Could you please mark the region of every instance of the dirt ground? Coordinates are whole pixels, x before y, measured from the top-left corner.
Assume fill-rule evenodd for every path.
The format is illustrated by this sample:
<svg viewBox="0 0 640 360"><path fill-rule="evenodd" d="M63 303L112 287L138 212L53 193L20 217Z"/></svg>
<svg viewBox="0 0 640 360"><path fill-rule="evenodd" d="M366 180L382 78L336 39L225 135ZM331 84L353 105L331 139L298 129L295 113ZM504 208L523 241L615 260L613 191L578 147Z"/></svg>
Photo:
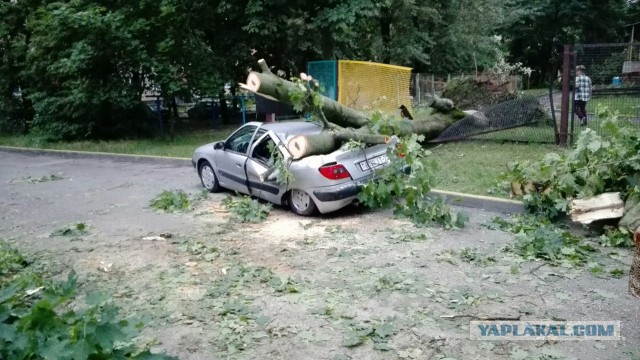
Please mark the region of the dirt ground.
<svg viewBox="0 0 640 360"><path fill-rule="evenodd" d="M482 225L498 214L465 208L472 220L465 229L448 231L435 227L416 227L386 211L370 212L352 206L330 216L304 218L295 216L285 209L275 208L265 223L247 225L232 221L220 203L227 194L212 194L187 213L171 214L150 210L148 202L165 189L179 189L195 195L202 191L194 170L184 166L0 153L0 236L46 269L63 278L73 268L79 275L80 293L97 290L110 292L125 316L145 316L147 326L140 341L157 341L153 348L186 359L561 359L640 359L640 302L627 294L627 275L631 260L630 249L600 249L603 258L598 260L608 270L619 268L626 272L622 278L592 275L587 269L565 269L522 260L502 250L514 236ZM469 324L476 317L497 315L530 320L621 320L623 341L470 341ZM80 222L88 225L88 233L77 236L51 236L55 231ZM50 181L32 181L52 174L61 178ZM465 261L460 253L474 254Z"/></svg>

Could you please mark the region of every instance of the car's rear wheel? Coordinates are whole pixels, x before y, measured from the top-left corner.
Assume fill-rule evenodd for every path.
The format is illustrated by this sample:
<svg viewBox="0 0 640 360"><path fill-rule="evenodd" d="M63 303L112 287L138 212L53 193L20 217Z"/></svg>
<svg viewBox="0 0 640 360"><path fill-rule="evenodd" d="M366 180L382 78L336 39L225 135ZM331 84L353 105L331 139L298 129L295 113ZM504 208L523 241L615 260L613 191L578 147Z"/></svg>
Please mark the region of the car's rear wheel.
<svg viewBox="0 0 640 360"><path fill-rule="evenodd" d="M312 198L305 192L300 190L294 189L289 194L289 205L292 211L298 215L305 216L309 216L313 215L317 212L317 208Z"/></svg>
<svg viewBox="0 0 640 360"><path fill-rule="evenodd" d="M221 189L217 178L213 169L211 165L208 161L203 161L199 168L199 176L201 180L202 185L210 192L217 192Z"/></svg>

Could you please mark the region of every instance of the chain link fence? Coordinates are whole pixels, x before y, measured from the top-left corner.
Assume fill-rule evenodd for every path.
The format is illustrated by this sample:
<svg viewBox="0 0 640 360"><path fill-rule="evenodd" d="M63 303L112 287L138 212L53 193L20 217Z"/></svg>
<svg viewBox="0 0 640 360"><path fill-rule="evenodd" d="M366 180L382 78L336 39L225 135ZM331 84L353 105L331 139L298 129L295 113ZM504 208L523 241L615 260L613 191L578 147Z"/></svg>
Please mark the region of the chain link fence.
<svg viewBox="0 0 640 360"><path fill-rule="evenodd" d="M597 107L606 107L619 115L619 119L629 122L640 130L640 43L628 43L624 44L581 44L573 46L572 83L572 91L575 85L576 68L581 65L585 67L585 73L592 81L591 97L586 105L587 121L586 125L581 125L579 120L575 113L575 95L571 93L572 106L571 123L571 131L573 139L577 138L581 131L588 128L600 133L602 119L598 118L596 111Z"/></svg>
<svg viewBox="0 0 640 360"><path fill-rule="evenodd" d="M412 75L411 88L414 109L424 108L433 95L444 96L447 85L459 87L461 92L471 98L482 92L481 98L474 101L466 101L465 96L456 102L469 115L446 129L434 142L444 142L468 139L481 140L520 142L555 143L557 130L556 118L559 119L559 104L561 98L559 90L540 89L523 92L523 76L507 76L497 77L484 74L476 75L441 75L416 73ZM459 83L467 83L461 87ZM505 100L495 100L502 97ZM504 96L506 92L511 96Z"/></svg>

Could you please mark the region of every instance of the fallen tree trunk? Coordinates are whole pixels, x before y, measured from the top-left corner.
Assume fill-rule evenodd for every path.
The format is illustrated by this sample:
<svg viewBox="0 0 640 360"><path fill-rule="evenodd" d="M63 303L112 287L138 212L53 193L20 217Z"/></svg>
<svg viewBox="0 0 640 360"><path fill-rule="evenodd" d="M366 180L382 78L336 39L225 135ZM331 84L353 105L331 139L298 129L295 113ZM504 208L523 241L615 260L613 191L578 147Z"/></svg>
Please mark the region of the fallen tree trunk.
<svg viewBox="0 0 640 360"><path fill-rule="evenodd" d="M266 73L250 72L248 76L246 84L241 84L241 87L255 93L257 93L285 103L290 103L289 93L298 90L296 84L281 78L271 73ZM341 126L359 128L365 126L369 121L368 117L362 112L346 107L331 99L323 96L323 101L322 110L328 121Z"/></svg>
<svg viewBox="0 0 640 360"><path fill-rule="evenodd" d="M288 142L287 146L295 160L307 156L333 152L345 141L354 140L369 144L383 144L389 142L389 137L372 133L365 128L371 123L369 117L363 112L349 108L329 98L321 96L321 104L318 108L319 116L325 129L319 134L299 136L295 137ZM448 127L465 116L464 112L458 109L451 100L433 96L428 103L430 111L424 112L410 119L406 118L397 120L393 125L394 130L392 135L407 136L414 134L424 135L426 141L436 138ZM316 91L310 85L311 79L302 74L303 83L297 83L285 80L272 73L264 60L259 60L259 65L262 72L251 71L247 78L246 84L241 84L242 88L268 98L287 103L292 103L290 95L301 91L306 92Z"/></svg>
<svg viewBox="0 0 640 360"><path fill-rule="evenodd" d="M418 117L414 120L404 119L400 120L398 136L407 136L415 133L424 135L427 140L435 138L449 126L464 116L463 112L457 110L451 100L439 98L434 96L430 102L431 107L437 111L424 118ZM246 84L241 84L242 88L276 100L288 103L290 102L289 94L293 91L298 91L298 85L274 75L270 71L261 73L255 72L249 72ZM365 113L347 107L329 98L322 96L322 111L329 122L345 127L360 128L365 126L371 121Z"/></svg>
<svg viewBox="0 0 640 360"><path fill-rule="evenodd" d="M389 136L366 133L348 129L334 131L323 131L317 134L305 135L299 135L292 138L288 141L287 147L294 160L313 155L326 154L331 152L338 148L340 143L353 140L368 144L388 144L391 139Z"/></svg>
<svg viewBox="0 0 640 360"><path fill-rule="evenodd" d="M629 293L633 296L640 298L640 227L635 230L634 236L635 244L635 253L629 276Z"/></svg>

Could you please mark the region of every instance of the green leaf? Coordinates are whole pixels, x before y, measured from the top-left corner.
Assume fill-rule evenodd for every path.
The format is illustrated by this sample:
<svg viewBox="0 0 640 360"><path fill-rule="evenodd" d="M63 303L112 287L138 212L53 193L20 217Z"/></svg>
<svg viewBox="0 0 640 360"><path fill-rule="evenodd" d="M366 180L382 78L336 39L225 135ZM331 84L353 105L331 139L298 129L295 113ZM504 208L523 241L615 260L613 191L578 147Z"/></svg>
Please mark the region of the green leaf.
<svg viewBox="0 0 640 360"><path fill-rule="evenodd" d="M95 339L105 351L112 351L113 347L116 342L121 342L126 340L126 336L119 326L112 324L107 323L96 327L95 332Z"/></svg>
<svg viewBox="0 0 640 360"><path fill-rule="evenodd" d="M342 343L342 346L349 347L355 347L360 345L363 344L364 338L360 336L355 332L351 330L349 330L345 336Z"/></svg>
<svg viewBox="0 0 640 360"><path fill-rule="evenodd" d="M373 347L374 347L375 350L384 351L389 351L394 350L394 348L386 342L375 342Z"/></svg>
<svg viewBox="0 0 640 360"><path fill-rule="evenodd" d="M107 294L102 292L95 291L90 293L86 295L86 301L87 305L92 306L100 305L109 300L110 298L111 297Z"/></svg>
<svg viewBox="0 0 640 360"><path fill-rule="evenodd" d="M375 335L381 338L385 338L395 334L395 327L393 323L389 322L385 322L380 325L376 326L374 329Z"/></svg>
<svg viewBox="0 0 640 360"><path fill-rule="evenodd" d="M597 139L593 139L592 141L588 143L587 147L590 151L594 153L601 149L602 147L602 143L601 141Z"/></svg>
<svg viewBox="0 0 640 360"><path fill-rule="evenodd" d="M620 278L624 276L625 272L624 270L620 269L615 269L610 271L610 275L615 278Z"/></svg>
<svg viewBox="0 0 640 360"><path fill-rule="evenodd" d="M95 351L94 347L89 344L85 339L81 339L71 346L72 355L71 355L74 360L82 360L89 359L91 354Z"/></svg>
<svg viewBox="0 0 640 360"><path fill-rule="evenodd" d="M18 333L16 329L15 325L12 325L0 323L0 340L9 341L11 341L17 338Z"/></svg>

